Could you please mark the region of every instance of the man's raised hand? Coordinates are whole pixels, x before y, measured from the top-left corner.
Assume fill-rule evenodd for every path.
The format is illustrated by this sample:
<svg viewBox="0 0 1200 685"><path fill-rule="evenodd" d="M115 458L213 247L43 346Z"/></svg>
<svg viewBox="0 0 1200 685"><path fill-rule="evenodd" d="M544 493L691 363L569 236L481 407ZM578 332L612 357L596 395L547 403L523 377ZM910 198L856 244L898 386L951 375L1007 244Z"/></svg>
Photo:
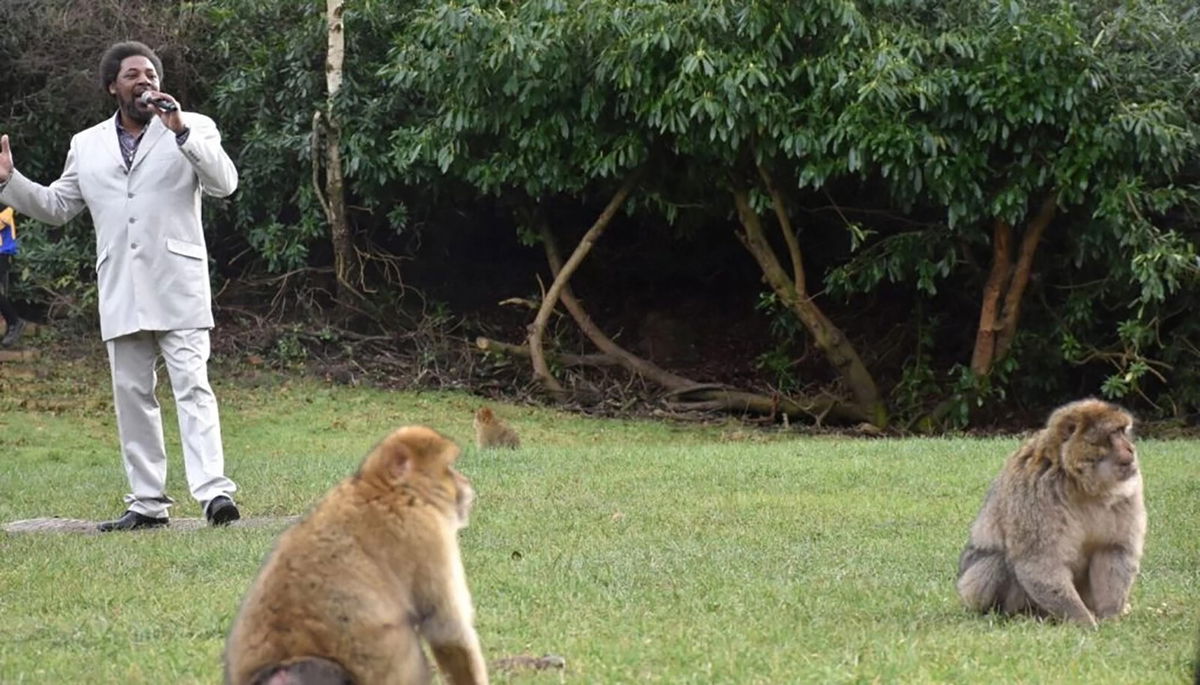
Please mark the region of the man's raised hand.
<svg viewBox="0 0 1200 685"><path fill-rule="evenodd" d="M5 183L10 179L14 169L14 165L10 148L8 135L0 135L0 183Z"/></svg>

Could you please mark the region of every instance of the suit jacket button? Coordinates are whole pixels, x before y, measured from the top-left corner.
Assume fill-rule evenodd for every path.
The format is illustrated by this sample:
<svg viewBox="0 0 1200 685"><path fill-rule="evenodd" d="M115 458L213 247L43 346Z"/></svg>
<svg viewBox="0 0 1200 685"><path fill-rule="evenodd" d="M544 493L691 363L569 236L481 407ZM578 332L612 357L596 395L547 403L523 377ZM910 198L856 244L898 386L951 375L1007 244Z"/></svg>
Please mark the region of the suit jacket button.
<svg viewBox="0 0 1200 685"><path fill-rule="evenodd" d="M138 247L138 243L134 242L133 241L130 245L131 249L137 249Z"/></svg>
<svg viewBox="0 0 1200 685"><path fill-rule="evenodd" d="M134 223L136 222L136 218L134 217L130 217L128 222L130 223Z"/></svg>

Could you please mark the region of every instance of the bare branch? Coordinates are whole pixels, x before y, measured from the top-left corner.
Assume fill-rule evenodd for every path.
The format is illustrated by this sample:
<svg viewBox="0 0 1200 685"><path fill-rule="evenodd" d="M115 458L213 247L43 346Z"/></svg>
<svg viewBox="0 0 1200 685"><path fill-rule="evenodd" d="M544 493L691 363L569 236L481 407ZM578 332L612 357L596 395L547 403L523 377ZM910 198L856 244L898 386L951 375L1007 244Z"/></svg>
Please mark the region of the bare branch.
<svg viewBox="0 0 1200 685"><path fill-rule="evenodd" d="M601 214L585 234L562 269L557 275L543 299L541 306L534 321L530 324L528 337L535 380L539 381L545 388L555 394L562 394L564 390L560 383L551 374L544 358L543 345L543 338L545 327L564 287L597 240L602 234L636 185L640 174L634 171L625 181L611 199Z"/></svg>

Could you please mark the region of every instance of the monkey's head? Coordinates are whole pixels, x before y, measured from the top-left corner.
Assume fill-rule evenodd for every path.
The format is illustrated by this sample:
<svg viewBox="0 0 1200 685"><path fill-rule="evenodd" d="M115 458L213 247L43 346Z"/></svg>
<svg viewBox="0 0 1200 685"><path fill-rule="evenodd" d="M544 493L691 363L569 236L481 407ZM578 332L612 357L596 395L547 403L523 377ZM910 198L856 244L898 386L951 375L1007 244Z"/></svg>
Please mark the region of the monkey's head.
<svg viewBox="0 0 1200 685"><path fill-rule="evenodd" d="M1139 472L1136 450L1132 438L1133 417L1126 411L1115 405L1095 399L1085 399L1065 405L1054 412L1049 418L1046 429L1046 437L1056 449L1060 467L1089 493L1100 494L1118 487L1134 478Z"/></svg>
<svg viewBox="0 0 1200 685"><path fill-rule="evenodd" d="M393 431L366 457L359 471L360 477L371 481L378 486L393 491L406 487L422 492L438 503L444 504L444 510L459 530L467 525L470 509L474 499L474 492L468 479L452 467L461 451L453 441L434 430L424 426L406 426Z"/></svg>
<svg viewBox="0 0 1200 685"><path fill-rule="evenodd" d="M486 424L494 422L495 419L493 411L487 407L480 407L475 414L475 422L481 424Z"/></svg>

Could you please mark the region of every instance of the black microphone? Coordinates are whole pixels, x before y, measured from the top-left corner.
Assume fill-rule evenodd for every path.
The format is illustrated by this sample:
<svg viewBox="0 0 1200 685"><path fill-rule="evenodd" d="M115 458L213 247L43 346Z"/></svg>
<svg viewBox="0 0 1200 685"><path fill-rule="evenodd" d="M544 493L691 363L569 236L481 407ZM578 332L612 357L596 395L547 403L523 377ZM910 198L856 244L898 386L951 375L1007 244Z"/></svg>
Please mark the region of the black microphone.
<svg viewBox="0 0 1200 685"><path fill-rule="evenodd" d="M141 102L148 105L152 105L165 112L172 112L178 109L176 104L164 98L154 98L150 95L150 91L144 91L140 97Z"/></svg>

